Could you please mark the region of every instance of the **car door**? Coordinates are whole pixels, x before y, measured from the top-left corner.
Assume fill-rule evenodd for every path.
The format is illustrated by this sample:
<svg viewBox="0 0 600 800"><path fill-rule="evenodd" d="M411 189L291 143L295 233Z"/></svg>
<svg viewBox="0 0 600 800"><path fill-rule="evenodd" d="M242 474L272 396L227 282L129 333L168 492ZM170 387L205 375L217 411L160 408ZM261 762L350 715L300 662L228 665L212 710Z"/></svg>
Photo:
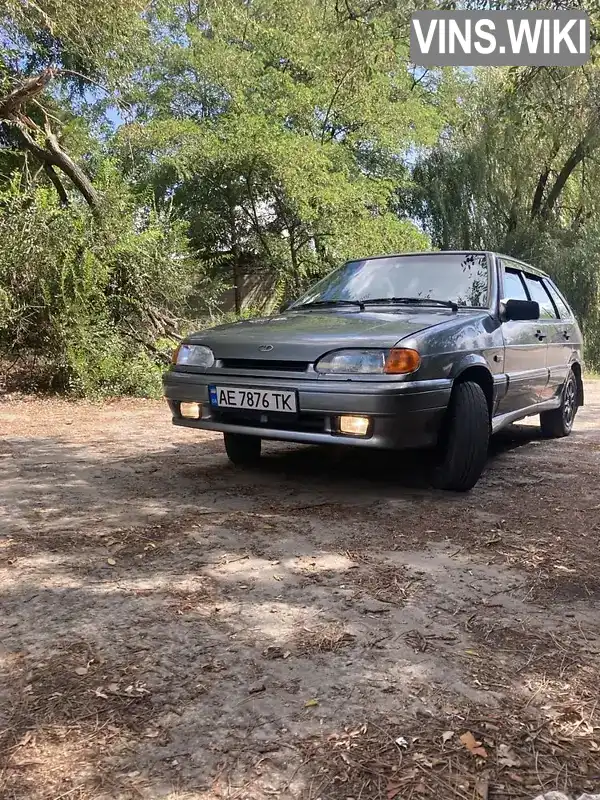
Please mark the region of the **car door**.
<svg viewBox="0 0 600 800"><path fill-rule="evenodd" d="M502 328L504 343L504 372L507 377L506 393L498 403L497 414L510 413L537 404L540 400L548 381L547 356L547 331L542 330L544 324L539 320L532 321L503 321ZM530 300L531 298L526 287L525 276L520 265L502 258L502 299Z"/></svg>
<svg viewBox="0 0 600 800"><path fill-rule="evenodd" d="M525 273L524 277L527 290L531 299L539 303L540 311L540 318L536 325L536 336L545 341L546 355L546 363L547 376L546 380L540 388L540 400L544 401L553 396L556 384L552 387L550 378L551 372L556 382L561 371L560 364L556 356L562 357L555 347L550 347L550 343L554 341L557 335L556 327L559 320L557 311L553 301L544 286L543 279L539 276Z"/></svg>
<svg viewBox="0 0 600 800"><path fill-rule="evenodd" d="M548 398L558 395L561 391L570 368L573 355L577 348L578 339L574 315L557 288L549 278L543 278L543 284L553 303L557 314L548 343L548 354L549 382L547 394Z"/></svg>

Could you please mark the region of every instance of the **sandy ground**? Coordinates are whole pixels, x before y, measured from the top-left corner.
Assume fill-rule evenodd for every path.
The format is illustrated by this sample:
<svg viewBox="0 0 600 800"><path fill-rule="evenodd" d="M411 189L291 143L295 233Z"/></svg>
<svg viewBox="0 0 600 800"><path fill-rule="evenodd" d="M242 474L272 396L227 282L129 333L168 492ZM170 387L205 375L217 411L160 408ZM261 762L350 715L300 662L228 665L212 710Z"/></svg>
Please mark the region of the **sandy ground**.
<svg viewBox="0 0 600 800"><path fill-rule="evenodd" d="M164 403L125 400L102 404L17 399L0 401L0 797L39 800L90 798L208 800L215 798L405 799L434 798L531 798L542 790L561 789L573 794L600 789L600 551L600 383L591 382L573 434L568 440L542 441L534 424L517 426L494 441L487 472L472 493L457 496L427 489L420 458L267 444L261 466L250 471L236 470L225 458L219 436L173 428Z"/></svg>

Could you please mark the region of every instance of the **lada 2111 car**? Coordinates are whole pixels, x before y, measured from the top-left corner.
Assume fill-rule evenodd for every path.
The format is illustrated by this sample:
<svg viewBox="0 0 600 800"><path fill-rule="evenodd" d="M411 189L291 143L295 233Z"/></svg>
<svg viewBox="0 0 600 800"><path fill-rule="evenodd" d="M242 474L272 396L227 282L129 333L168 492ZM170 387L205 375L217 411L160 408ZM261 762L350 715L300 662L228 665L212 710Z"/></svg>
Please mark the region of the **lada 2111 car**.
<svg viewBox="0 0 600 800"><path fill-rule="evenodd" d="M438 252L379 256L346 262L276 316L235 322L189 335L175 351L172 365L164 377L164 390L176 425L223 432L226 452L234 464L250 464L260 457L262 439L375 448L434 448L431 479L435 487L464 491L474 486L484 469L490 435L518 419L539 414L543 434L551 438L569 435L577 409L583 402L581 333L569 304L548 276L532 266L494 252Z"/></svg>

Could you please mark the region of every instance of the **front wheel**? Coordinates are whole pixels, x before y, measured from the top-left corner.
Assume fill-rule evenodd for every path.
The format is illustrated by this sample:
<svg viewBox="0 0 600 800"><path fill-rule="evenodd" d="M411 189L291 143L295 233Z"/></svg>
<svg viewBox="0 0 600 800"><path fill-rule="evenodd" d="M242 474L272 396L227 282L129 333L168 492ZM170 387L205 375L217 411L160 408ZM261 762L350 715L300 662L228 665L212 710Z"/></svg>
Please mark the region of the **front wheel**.
<svg viewBox="0 0 600 800"><path fill-rule="evenodd" d="M439 443L439 460L434 468L431 478L432 485L436 488L458 491L468 491L476 484L483 471L487 458L490 430L489 410L486 397L481 387L475 382L465 381L456 385L453 389Z"/></svg>
<svg viewBox="0 0 600 800"><path fill-rule="evenodd" d="M234 433L224 433L224 443L226 452L229 459L232 463L238 466L250 466L255 464L260 460L262 442L260 437Z"/></svg>
<svg viewBox="0 0 600 800"><path fill-rule="evenodd" d="M543 436L547 438L559 438L564 437L570 434L573 426L575 415L578 409L577 396L578 395L576 379L572 370L570 370L564 385L562 394L561 405L556 409L540 413L540 423Z"/></svg>

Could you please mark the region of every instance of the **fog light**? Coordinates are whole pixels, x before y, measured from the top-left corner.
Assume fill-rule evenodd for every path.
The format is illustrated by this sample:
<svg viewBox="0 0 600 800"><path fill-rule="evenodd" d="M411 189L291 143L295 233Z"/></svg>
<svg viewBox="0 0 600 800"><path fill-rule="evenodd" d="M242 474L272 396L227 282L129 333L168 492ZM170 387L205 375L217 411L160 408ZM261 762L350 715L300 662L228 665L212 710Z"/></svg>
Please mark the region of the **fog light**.
<svg viewBox="0 0 600 800"><path fill-rule="evenodd" d="M350 435L363 436L367 434L369 426L369 418L361 416L339 416L339 429L341 433Z"/></svg>
<svg viewBox="0 0 600 800"><path fill-rule="evenodd" d="M200 419L202 412L202 404L194 402L180 402L180 413L182 417L190 419Z"/></svg>

